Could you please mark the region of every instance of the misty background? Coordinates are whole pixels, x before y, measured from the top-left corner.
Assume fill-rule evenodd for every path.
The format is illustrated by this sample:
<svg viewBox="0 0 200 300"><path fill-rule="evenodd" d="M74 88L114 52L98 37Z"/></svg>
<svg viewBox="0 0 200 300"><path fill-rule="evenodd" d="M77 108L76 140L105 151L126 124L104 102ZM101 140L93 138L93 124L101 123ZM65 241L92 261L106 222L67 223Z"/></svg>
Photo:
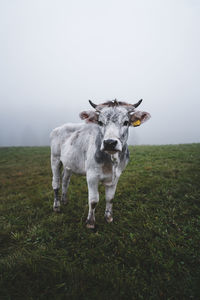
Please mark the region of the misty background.
<svg viewBox="0 0 200 300"><path fill-rule="evenodd" d="M116 98L121 101L126 101L133 104L143 97L144 101L137 109L147 111L153 116L148 122L138 128L130 128L129 144L159 144L200 142L200 119L199 115L200 107L200 61L199 57L200 49L200 0L100 0L6 0L0 0L0 146L39 145L49 145L49 132L55 127L67 122L82 122L79 118L79 113L86 109L92 109L88 102L88 98L97 103Z"/></svg>

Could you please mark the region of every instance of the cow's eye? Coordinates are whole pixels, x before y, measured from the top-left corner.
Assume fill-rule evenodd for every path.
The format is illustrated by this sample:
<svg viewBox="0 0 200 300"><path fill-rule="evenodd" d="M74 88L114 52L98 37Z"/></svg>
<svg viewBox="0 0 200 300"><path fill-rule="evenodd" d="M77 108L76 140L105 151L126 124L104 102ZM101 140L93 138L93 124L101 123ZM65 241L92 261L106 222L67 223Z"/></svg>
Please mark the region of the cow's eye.
<svg viewBox="0 0 200 300"><path fill-rule="evenodd" d="M100 121L98 121L98 125L101 126L103 126L103 123Z"/></svg>
<svg viewBox="0 0 200 300"><path fill-rule="evenodd" d="M127 122L126 120L123 124L123 126L128 126L129 124L128 120Z"/></svg>

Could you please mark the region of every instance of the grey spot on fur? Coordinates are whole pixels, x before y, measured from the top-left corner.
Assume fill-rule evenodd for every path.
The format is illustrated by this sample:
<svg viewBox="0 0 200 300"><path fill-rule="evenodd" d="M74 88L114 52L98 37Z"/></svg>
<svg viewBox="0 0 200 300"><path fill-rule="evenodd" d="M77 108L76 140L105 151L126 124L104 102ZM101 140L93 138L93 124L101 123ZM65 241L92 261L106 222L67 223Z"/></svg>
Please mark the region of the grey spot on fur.
<svg viewBox="0 0 200 300"><path fill-rule="evenodd" d="M128 135L128 126L126 130L123 134L122 134L120 138L121 142L124 140L126 135Z"/></svg>
<svg viewBox="0 0 200 300"><path fill-rule="evenodd" d="M113 114L113 115L111 119L112 122L117 123L119 116L118 114Z"/></svg>
<svg viewBox="0 0 200 300"><path fill-rule="evenodd" d="M126 155L126 159L129 160L129 152L127 144L125 144L125 146L123 148L121 153L120 154L120 161L123 161Z"/></svg>
<svg viewBox="0 0 200 300"><path fill-rule="evenodd" d="M57 202L58 200L59 202L59 189L54 189L54 196Z"/></svg>
<svg viewBox="0 0 200 300"><path fill-rule="evenodd" d="M130 157L130 155L128 147L127 146L126 157L127 161L129 161Z"/></svg>
<svg viewBox="0 0 200 300"><path fill-rule="evenodd" d="M102 136L100 132L99 132L96 138L95 145L96 143L96 151L94 157L95 157L95 161L100 164L105 163L112 163L110 155L102 151L100 151L101 144L102 140Z"/></svg>

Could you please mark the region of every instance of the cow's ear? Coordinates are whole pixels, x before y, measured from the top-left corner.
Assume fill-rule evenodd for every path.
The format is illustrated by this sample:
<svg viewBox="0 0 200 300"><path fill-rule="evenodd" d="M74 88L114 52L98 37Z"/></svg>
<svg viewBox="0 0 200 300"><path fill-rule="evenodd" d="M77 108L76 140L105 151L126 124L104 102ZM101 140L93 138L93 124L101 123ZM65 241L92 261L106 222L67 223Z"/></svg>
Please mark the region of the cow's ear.
<svg viewBox="0 0 200 300"><path fill-rule="evenodd" d="M138 111L134 113L130 116L130 121L132 126L136 127L141 125L143 123L150 119L151 115L147 112Z"/></svg>
<svg viewBox="0 0 200 300"><path fill-rule="evenodd" d="M81 119L86 121L86 123L97 123L98 121L98 114L94 111L84 111L82 112L81 112L79 116L80 116Z"/></svg>

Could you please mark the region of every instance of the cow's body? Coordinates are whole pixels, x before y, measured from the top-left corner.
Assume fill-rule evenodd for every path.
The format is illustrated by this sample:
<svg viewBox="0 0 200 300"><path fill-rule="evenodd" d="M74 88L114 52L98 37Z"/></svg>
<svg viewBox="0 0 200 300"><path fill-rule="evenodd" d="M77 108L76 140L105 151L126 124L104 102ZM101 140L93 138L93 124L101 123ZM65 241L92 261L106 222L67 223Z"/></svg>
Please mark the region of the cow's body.
<svg viewBox="0 0 200 300"><path fill-rule="evenodd" d="M95 219L95 207L99 200L98 185L100 181L105 185L106 197L106 204L105 217L108 222L112 222L113 218L112 213L112 204L118 180L122 172L128 163L129 157L129 153L127 144L128 132L128 126L122 125L126 123L127 115L127 108L121 106L107 107L107 106L99 109L97 114L94 115L94 112L83 112L80 117L93 124L66 124L53 130L51 134L51 162L53 177L52 185L54 190L55 195L53 207L55 211L60 211L60 202L58 194L60 183L60 165L63 164L62 193L61 202L67 203L67 190L71 173L86 175L88 185L89 211L87 221L87 226L94 229ZM104 129L102 124L105 124Z"/></svg>

